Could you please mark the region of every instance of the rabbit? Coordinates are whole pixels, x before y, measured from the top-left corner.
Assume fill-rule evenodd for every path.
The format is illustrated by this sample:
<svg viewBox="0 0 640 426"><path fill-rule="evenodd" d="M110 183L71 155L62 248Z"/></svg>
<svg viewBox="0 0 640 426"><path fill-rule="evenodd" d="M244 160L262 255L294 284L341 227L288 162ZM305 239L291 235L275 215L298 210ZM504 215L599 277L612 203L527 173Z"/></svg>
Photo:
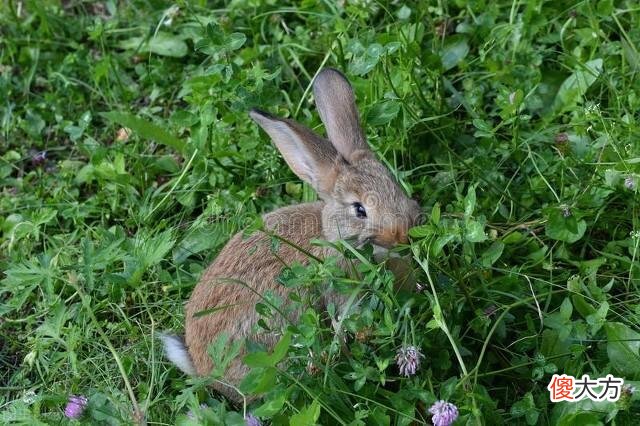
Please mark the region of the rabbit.
<svg viewBox="0 0 640 426"><path fill-rule="evenodd" d="M189 375L207 376L214 367L206 348L224 332L232 341L250 339L271 348L279 341L276 333L255 334L254 329L259 317L254 306L267 291L276 294L286 303L290 290L275 281L284 267L295 262L306 263L310 255L321 258L333 253L331 249L310 244L313 239L335 240L351 238L359 244L372 243L376 253L383 252L400 243L407 243L408 230L417 223L420 212L419 204L407 196L386 168L369 148L361 128L353 90L343 73L331 68L325 68L314 78L313 89L316 106L327 133L327 140L291 119L279 118L258 109L251 110L249 115L268 135L294 173L314 188L321 201L294 205L278 209L263 216L264 229L279 236L283 241L277 249L273 248L271 236L261 230L247 237L240 233L231 238L202 276L185 307L185 341L176 336L164 335L165 352L170 361ZM248 371L239 356L231 362L224 375L213 387L230 401L238 403L242 400L237 387ZM337 307L345 298L328 294L323 303L334 302Z"/></svg>

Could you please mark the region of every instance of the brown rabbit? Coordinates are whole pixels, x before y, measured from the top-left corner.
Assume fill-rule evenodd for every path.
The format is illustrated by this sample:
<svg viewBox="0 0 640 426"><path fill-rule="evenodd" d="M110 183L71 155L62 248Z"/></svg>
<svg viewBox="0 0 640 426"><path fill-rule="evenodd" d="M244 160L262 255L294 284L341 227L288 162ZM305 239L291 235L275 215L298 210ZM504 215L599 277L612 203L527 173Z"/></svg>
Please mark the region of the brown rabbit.
<svg viewBox="0 0 640 426"><path fill-rule="evenodd" d="M307 263L310 254L320 258L329 254L329 249L309 244L314 239L333 241L350 238L361 244L371 242L378 253L407 240L408 229L415 224L420 212L418 204L407 197L388 171L378 160L367 144L360 124L352 88L344 76L334 69L325 69L316 76L313 86L316 105L327 132L328 140L292 120L279 118L258 110L251 110L250 117L264 129L295 174L314 188L322 201L285 207L264 215L264 228L293 244L281 243L275 253L268 233L257 232L245 238L240 232L229 241L206 271L195 288L186 306L185 345L178 337L164 336L165 348L168 358L182 370L190 375L208 375L214 366L207 352L208 345L224 332L232 341L250 338L272 348L280 337L272 333L257 334L255 326L259 318L254 306L266 292L271 292L286 301L289 290L275 280L285 265L295 262ZM238 356L228 367L222 382L213 387L233 401L241 400L235 388L249 370ZM339 304L343 298L329 295L323 299ZM215 309L212 313L197 316L196 313Z"/></svg>

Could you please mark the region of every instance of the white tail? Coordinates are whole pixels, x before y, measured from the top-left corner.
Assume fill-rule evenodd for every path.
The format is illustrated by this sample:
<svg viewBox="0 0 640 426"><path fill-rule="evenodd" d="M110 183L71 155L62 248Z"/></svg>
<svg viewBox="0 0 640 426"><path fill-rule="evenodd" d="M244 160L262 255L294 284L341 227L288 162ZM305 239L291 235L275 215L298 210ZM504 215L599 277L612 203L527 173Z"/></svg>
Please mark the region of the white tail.
<svg viewBox="0 0 640 426"><path fill-rule="evenodd" d="M158 333L158 335L163 342L165 354L168 359L183 372L194 377L197 373L190 356L181 337L163 333Z"/></svg>

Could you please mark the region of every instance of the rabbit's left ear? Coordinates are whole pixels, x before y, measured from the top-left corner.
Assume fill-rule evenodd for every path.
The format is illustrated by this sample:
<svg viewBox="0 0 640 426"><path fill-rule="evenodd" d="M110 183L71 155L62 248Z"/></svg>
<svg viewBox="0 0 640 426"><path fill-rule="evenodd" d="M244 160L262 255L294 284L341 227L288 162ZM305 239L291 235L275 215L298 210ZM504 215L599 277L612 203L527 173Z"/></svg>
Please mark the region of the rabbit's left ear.
<svg viewBox="0 0 640 426"><path fill-rule="evenodd" d="M254 109L249 112L251 118L267 132L289 166L296 175L309 184L323 197L332 191L338 172L338 167L340 163L344 164L344 160L330 142L314 133L309 129L292 120L276 117L263 111Z"/></svg>
<svg viewBox="0 0 640 426"><path fill-rule="evenodd" d="M326 68L317 75L313 84L313 89L316 106L321 119L325 126L328 138L342 156L349 161L352 153L357 150L369 150L360 122L353 89L344 75L340 72L331 68Z"/></svg>

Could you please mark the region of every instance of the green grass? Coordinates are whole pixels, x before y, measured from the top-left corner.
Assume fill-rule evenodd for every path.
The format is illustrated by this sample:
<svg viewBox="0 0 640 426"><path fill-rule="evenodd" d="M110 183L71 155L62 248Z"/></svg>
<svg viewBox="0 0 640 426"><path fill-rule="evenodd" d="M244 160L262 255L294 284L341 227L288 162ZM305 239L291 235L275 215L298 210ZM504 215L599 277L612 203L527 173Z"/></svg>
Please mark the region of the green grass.
<svg viewBox="0 0 640 426"><path fill-rule="evenodd" d="M203 380L189 379L165 362L154 332L183 327L183 306L201 273L233 233L256 224L257 215L288 204L314 199L314 194L291 173L265 135L248 119L247 110L256 105L322 130L309 93L311 79L323 65L342 69L353 83L370 145L388 164L425 211L425 224L412 230L411 252L421 290L396 292L384 266L366 262L361 265L363 306L344 322L348 341L342 348L317 311L309 308L288 336L294 341L283 364L256 351L253 374L245 388L264 397L250 408L268 424L307 424L398 425L430 423L429 405L442 398L458 405L460 424L639 424L640 406L638 392L614 402L550 403L547 387L553 373L596 378L612 374L640 386L640 8L636 1L525 1L377 2L365 0L336 2L185 2L137 1L128 2L40 1L3 1L0 16L0 424L68 424L62 410L70 393L89 396L88 424L136 423L135 405L150 424L190 423L184 414L204 402L211 406L198 415L207 424L242 424L242 408L216 402ZM340 288L352 285L329 261L285 270L284 285ZM399 377L394 357L402 345L416 345L425 356L415 377ZM272 312L267 302L258 306L267 323Z"/></svg>

